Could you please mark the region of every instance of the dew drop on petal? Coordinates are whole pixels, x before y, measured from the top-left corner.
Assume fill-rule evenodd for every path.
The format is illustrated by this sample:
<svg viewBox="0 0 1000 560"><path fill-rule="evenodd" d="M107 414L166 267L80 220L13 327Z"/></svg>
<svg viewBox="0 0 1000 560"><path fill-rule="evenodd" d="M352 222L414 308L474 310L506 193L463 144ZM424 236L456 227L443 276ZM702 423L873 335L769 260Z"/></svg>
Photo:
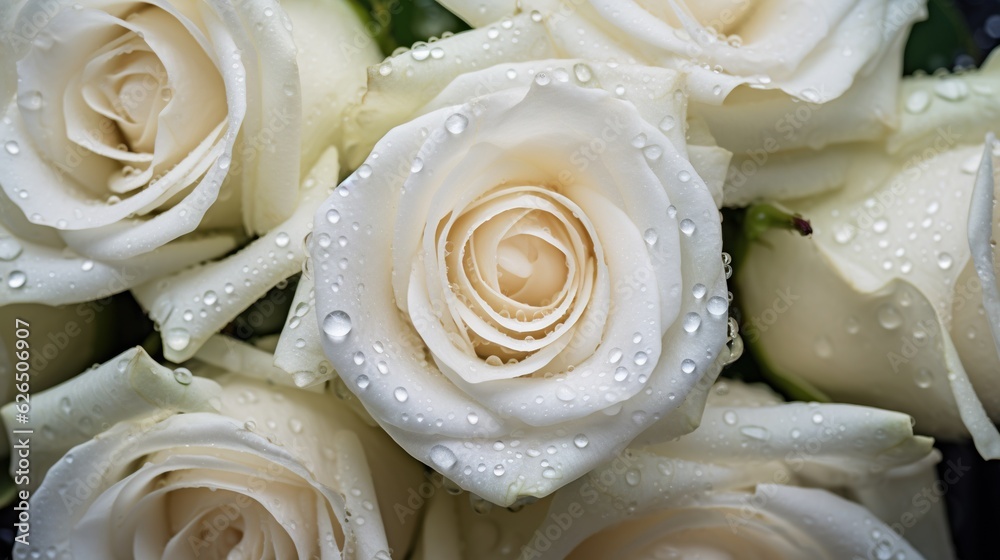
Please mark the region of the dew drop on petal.
<svg viewBox="0 0 1000 560"><path fill-rule="evenodd" d="M323 330L328 336L335 340L341 340L349 334L352 328L352 324L351 317L345 312L341 310L335 310L327 315L324 319L323 324Z"/></svg>
<svg viewBox="0 0 1000 560"><path fill-rule="evenodd" d="M164 343L171 349L177 351L181 351L187 348L190 343L191 337L187 329L181 328L171 328L164 335Z"/></svg>
<svg viewBox="0 0 1000 560"><path fill-rule="evenodd" d="M0 239L0 260L6 261L10 261L18 257L22 253L23 249L22 245L13 237L4 237Z"/></svg>
<svg viewBox="0 0 1000 560"><path fill-rule="evenodd" d="M663 149L659 145L651 144L652 145L645 146L642 150L643 154L647 159L652 160L656 160L660 158L663 153Z"/></svg>
<svg viewBox="0 0 1000 560"><path fill-rule="evenodd" d="M341 217L339 212L335 209L331 209L326 213L326 217L327 221L331 224L335 224L339 222Z"/></svg>
<svg viewBox="0 0 1000 560"><path fill-rule="evenodd" d="M574 437L573 443L576 447L582 449L586 447L589 443L589 439L583 434L579 434Z"/></svg>
<svg viewBox="0 0 1000 560"><path fill-rule="evenodd" d="M5 149L8 153L12 155L17 155L20 151L20 146L16 141L12 140L5 143Z"/></svg>
<svg viewBox="0 0 1000 560"><path fill-rule="evenodd" d="M409 397L407 392L405 388L401 387L397 387L393 393L394 397L398 402L403 403L407 401Z"/></svg>
<svg viewBox="0 0 1000 560"><path fill-rule="evenodd" d="M24 286L27 281L27 277L25 273L19 270L15 270L10 273L7 279L7 284L10 288L14 289L18 289Z"/></svg>
<svg viewBox="0 0 1000 560"><path fill-rule="evenodd" d="M943 270L947 270L951 268L953 263L953 259L951 255L945 252L940 252L937 258L937 263L939 267Z"/></svg>
<svg viewBox="0 0 1000 560"><path fill-rule="evenodd" d="M877 318L880 325L887 330L892 330L898 328L902 323L902 318L896 308L891 304L887 303L880 306L877 311Z"/></svg>
<svg viewBox="0 0 1000 560"><path fill-rule="evenodd" d="M173 370L173 375L176 382L182 385L188 385L192 383L193 379L193 375L191 371L186 368L181 367Z"/></svg>
<svg viewBox="0 0 1000 560"><path fill-rule="evenodd" d="M692 236L696 229L696 225L692 220L688 219L683 219L680 224L680 228L681 232L688 236Z"/></svg>
<svg viewBox="0 0 1000 560"><path fill-rule="evenodd" d="M452 450L442 445L434 445L429 452L429 457L432 463L439 468L447 470L454 466L457 461L457 457Z"/></svg>
<svg viewBox="0 0 1000 560"><path fill-rule="evenodd" d="M915 375L915 382L918 387L924 389L928 388L932 385L933 379L931 372L925 368L920 368Z"/></svg>
<svg viewBox="0 0 1000 560"><path fill-rule="evenodd" d="M700 299L704 297L707 293L707 288L704 284L698 283L692 287L692 293L695 298Z"/></svg>
<svg viewBox="0 0 1000 560"><path fill-rule="evenodd" d="M715 316L721 316L728 311L728 299L718 296L712 296L707 303L707 309L709 313Z"/></svg>
<svg viewBox="0 0 1000 560"><path fill-rule="evenodd" d="M698 313L694 312L689 312L684 316L682 326L686 332L691 333L697 331L700 326L701 322L701 317Z"/></svg>
<svg viewBox="0 0 1000 560"><path fill-rule="evenodd" d="M623 353L620 348L612 348L609 353L609 363L617 363L621 360Z"/></svg>
<svg viewBox="0 0 1000 560"><path fill-rule="evenodd" d="M448 117L445 121L445 127L448 132L454 134L460 134L466 129L469 123L468 118L458 112Z"/></svg>

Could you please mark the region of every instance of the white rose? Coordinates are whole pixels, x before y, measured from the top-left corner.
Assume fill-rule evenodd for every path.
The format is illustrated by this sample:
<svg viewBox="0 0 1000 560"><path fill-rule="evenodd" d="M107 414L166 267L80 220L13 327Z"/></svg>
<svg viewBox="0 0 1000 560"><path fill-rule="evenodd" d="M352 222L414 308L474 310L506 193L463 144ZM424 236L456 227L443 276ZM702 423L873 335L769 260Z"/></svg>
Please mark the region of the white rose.
<svg viewBox="0 0 1000 560"><path fill-rule="evenodd" d="M444 4L477 28L459 49L453 39L414 47L414 54L439 49L441 65L471 67L489 56L510 61L554 56L657 66L685 71L694 111L704 116L719 145L736 154L726 194L726 205L741 205L771 193L766 181L753 179L785 152L805 147L819 148L829 143L877 138L895 124L896 98L904 45L913 22L926 16L925 0L698 0L670 2L647 0L526 0L485 3L478 0L444 0ZM511 39L504 29L530 27L529 18L545 32Z"/></svg>
<svg viewBox="0 0 1000 560"><path fill-rule="evenodd" d="M726 347L728 303L717 207L709 186L687 159L680 75L670 70L620 66L581 66L573 61L541 61L493 67L455 79L413 120L387 133L361 167L337 188L316 214L312 251L317 315L326 356L371 414L406 450L460 485L496 503L508 505L523 496L544 496L603 462L656 420L676 411L675 429L688 432L697 422L705 391L730 353ZM724 159L705 165L706 175L718 177Z"/></svg>
<svg viewBox="0 0 1000 560"><path fill-rule="evenodd" d="M1000 363L998 337L1000 322L995 271L1000 264L994 244L997 234L994 212L996 148L990 140L984 148L983 139L989 130L1000 130L1000 113L994 105L999 58L992 58L981 71L955 76L909 78L902 88L903 111L900 130L881 142L849 145L821 152L801 165L815 177L840 188L837 192L787 204L812 222L815 234L807 240L771 232L749 250L739 276L745 318L743 330L773 371L804 380L837 399L905 411L915 417L920 431L946 438L959 438L971 434L984 458L1000 458L1000 438L993 422L1000 419ZM799 172L775 178L786 185L806 178Z"/></svg>
<svg viewBox="0 0 1000 560"><path fill-rule="evenodd" d="M364 65L379 59L374 42L347 50L337 46L364 31L349 3L339 0L292 0L279 5L275 0L107 3L96 0L27 0L4 5L2 16L0 156L0 274L0 301L64 303L100 298L230 251L247 235L265 234L289 218L297 207L300 169L308 169L327 145L340 140L339 125L342 112L364 84Z"/></svg>
<svg viewBox="0 0 1000 560"><path fill-rule="evenodd" d="M417 558L535 559L664 558L842 559L847 558L954 558L942 503L916 513L911 499L935 480L934 464L940 459L929 439L912 435L909 416L897 413L848 405L781 403L769 390L721 382L708 400L702 427L672 443L631 447L613 461L559 491L553 497L514 513L494 508L486 512L463 497L442 497L431 504L417 549Z"/></svg>
<svg viewBox="0 0 1000 560"><path fill-rule="evenodd" d="M415 517L398 519L390 513L423 480L422 469L378 429L367 425L329 395L282 387L192 362L196 373L214 376L221 387L182 368L172 372L138 353L120 368L118 359L42 394L31 415L46 424L49 436L38 441L46 452L81 436L72 428L95 407L105 407L106 415L95 420L120 420L116 425L68 451L49 471L31 499L31 545L17 544L15 558L54 553L69 558L361 558L405 557L413 536ZM186 414L150 413L146 399L170 399L169 409L186 402ZM42 464L32 464L32 475L40 477ZM206 401L219 408L218 412L204 410ZM11 425L10 410L4 409L5 422Z"/></svg>

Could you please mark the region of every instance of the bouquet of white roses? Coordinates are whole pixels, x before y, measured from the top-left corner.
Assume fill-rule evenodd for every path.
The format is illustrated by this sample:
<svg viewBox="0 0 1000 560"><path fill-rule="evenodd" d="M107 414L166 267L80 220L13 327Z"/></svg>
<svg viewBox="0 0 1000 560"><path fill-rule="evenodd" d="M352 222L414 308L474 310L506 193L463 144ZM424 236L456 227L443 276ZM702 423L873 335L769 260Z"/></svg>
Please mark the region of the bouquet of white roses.
<svg viewBox="0 0 1000 560"><path fill-rule="evenodd" d="M1000 169L1000 58L988 57L978 69L914 73L903 53L913 25L929 15L923 0L440 0L155 0L8 0L0 5L0 412L9 476L0 486L14 558L502 559L685 558L956 559L945 496L971 469L935 442L972 442L982 459L1000 459L1000 262L996 208ZM953 7L936 5L930 14L966 34ZM983 33L1000 37L999 13Z"/></svg>

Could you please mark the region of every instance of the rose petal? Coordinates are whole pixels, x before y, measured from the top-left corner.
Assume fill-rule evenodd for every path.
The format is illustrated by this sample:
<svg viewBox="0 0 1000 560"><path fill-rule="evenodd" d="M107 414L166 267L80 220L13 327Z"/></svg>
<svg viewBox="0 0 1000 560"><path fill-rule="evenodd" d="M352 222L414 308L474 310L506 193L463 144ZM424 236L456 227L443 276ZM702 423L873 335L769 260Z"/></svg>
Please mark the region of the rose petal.
<svg viewBox="0 0 1000 560"><path fill-rule="evenodd" d="M32 400L31 421L45 437L39 439L32 448L33 470L35 487L40 483L45 472L69 449L120 422L158 420L171 412L204 412L217 410L212 401L218 398L221 390L215 382L200 378L192 378L189 371L185 376L159 365L139 346L126 351L111 360L64 383L35 395ZM13 402L0 409L4 424L10 429L18 429L14 416L17 411Z"/></svg>
<svg viewBox="0 0 1000 560"><path fill-rule="evenodd" d="M279 282L299 271L305 258L305 252L302 241L309 231L311 224L307 217L312 215L320 202L336 184L339 169L336 148L330 148L318 162L304 182L297 212L280 226L254 241L239 252L222 260L187 270L171 277L134 288L133 293L159 327L163 337L165 357L178 363L192 356L205 341ZM198 303L205 312L204 316L192 310L191 302ZM191 311L190 319L185 317L185 311Z"/></svg>

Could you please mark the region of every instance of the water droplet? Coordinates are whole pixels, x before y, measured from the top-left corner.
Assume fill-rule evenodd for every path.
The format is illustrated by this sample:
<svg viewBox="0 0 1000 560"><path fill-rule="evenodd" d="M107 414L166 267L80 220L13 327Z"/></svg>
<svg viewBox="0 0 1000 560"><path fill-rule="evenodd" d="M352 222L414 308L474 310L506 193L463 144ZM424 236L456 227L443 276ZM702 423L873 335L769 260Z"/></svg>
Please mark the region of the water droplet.
<svg viewBox="0 0 1000 560"><path fill-rule="evenodd" d="M707 303L707 309L709 313L715 316L723 316L728 310L728 299L718 296L712 296Z"/></svg>
<svg viewBox="0 0 1000 560"><path fill-rule="evenodd" d="M275 243L278 247L282 248L287 247L290 241L289 235L285 232L279 232L275 238Z"/></svg>
<svg viewBox="0 0 1000 560"><path fill-rule="evenodd" d="M647 159L652 160L656 160L660 158L663 153L663 149L658 145L652 144L647 146L642 149L643 154Z"/></svg>
<svg viewBox="0 0 1000 560"><path fill-rule="evenodd" d="M583 434L579 434L574 437L574 444L576 447L581 449L586 447L589 443L589 439Z"/></svg>
<svg viewBox="0 0 1000 560"><path fill-rule="evenodd" d="M360 366L361 365L365 362L365 356L363 352L359 351L353 355L353 360L355 364Z"/></svg>
<svg viewBox="0 0 1000 560"><path fill-rule="evenodd" d="M691 173L685 170L682 170L678 172L677 177L679 181L684 182L688 182L691 178Z"/></svg>
<svg viewBox="0 0 1000 560"><path fill-rule="evenodd" d="M457 461L457 457L452 450L442 445L434 445L429 452L429 457L432 463L439 468L445 470L449 469L455 465Z"/></svg>
<svg viewBox="0 0 1000 560"><path fill-rule="evenodd" d="M339 222L341 217L339 212L335 209L331 209L326 213L326 217L327 221L331 224L335 224Z"/></svg>
<svg viewBox="0 0 1000 560"><path fill-rule="evenodd" d="M640 366L645 365L648 361L648 355L644 352L640 351L635 353L633 360L635 364Z"/></svg>
<svg viewBox="0 0 1000 560"><path fill-rule="evenodd" d="M361 179L365 179L369 178L372 174L373 170L371 166L367 164L363 164L356 169L356 173Z"/></svg>
<svg viewBox="0 0 1000 560"><path fill-rule="evenodd" d="M540 72L535 75L534 80L535 83L542 86L548 85L551 81L550 76L544 72Z"/></svg>
<svg viewBox="0 0 1000 560"><path fill-rule="evenodd" d="M658 126L661 131L667 132L673 129L676 125L676 120L672 115L667 115L660 121Z"/></svg>
<svg viewBox="0 0 1000 560"><path fill-rule="evenodd" d="M592 72L591 68L587 65L583 63L578 63L573 66L574 75L576 76L577 80L583 83L589 82L592 78Z"/></svg>
<svg viewBox="0 0 1000 560"><path fill-rule="evenodd" d="M615 381L619 382L623 382L628 378L629 372L627 368L621 366L615 369L614 377Z"/></svg>
<svg viewBox="0 0 1000 560"><path fill-rule="evenodd" d="M639 471L635 469L629 469L625 474L625 479L627 483L631 486L635 486L639 484L641 480L641 475Z"/></svg>
<svg viewBox="0 0 1000 560"><path fill-rule="evenodd" d="M915 375L915 382L918 387L925 389L930 387L933 381L932 373L928 369L924 368L920 368Z"/></svg>
<svg viewBox="0 0 1000 560"><path fill-rule="evenodd" d="M940 252L937 258L938 265L942 270L946 270L950 269L953 263L953 259L951 255L945 252Z"/></svg>
<svg viewBox="0 0 1000 560"><path fill-rule="evenodd" d="M815 413L811 418L811 419L814 424L819 424L823 423L824 419L823 415L820 413Z"/></svg>
<svg viewBox="0 0 1000 560"><path fill-rule="evenodd" d="M898 328L902 323L902 318L896 308L891 303L885 303L878 308L877 313L877 317L878 321L883 328L890 330Z"/></svg>
<svg viewBox="0 0 1000 560"><path fill-rule="evenodd" d="M879 219L873 223L872 227L874 232L880 234L886 232L888 228L888 221L885 219Z"/></svg>
<svg viewBox="0 0 1000 560"><path fill-rule="evenodd" d="M969 88L965 81L959 78L947 77L937 82L934 89L937 95L949 101L959 101L967 97L969 93Z"/></svg>
<svg viewBox="0 0 1000 560"><path fill-rule="evenodd" d="M570 388L564 384L561 384L556 391L556 395L559 400L564 402L568 402L574 400L577 394Z"/></svg>
<svg viewBox="0 0 1000 560"><path fill-rule="evenodd" d="M689 312L684 316L682 326L686 332L691 333L697 331L700 326L701 322L701 317L698 313L694 312Z"/></svg>
<svg viewBox="0 0 1000 560"><path fill-rule="evenodd" d="M15 259L22 253L23 249L22 245L14 237L4 237L0 239L0 260L6 261L10 261Z"/></svg>
<svg viewBox="0 0 1000 560"><path fill-rule="evenodd" d="M186 368L181 367L174 370L173 374L175 381L182 385L188 385L192 383L193 379L193 374L190 370Z"/></svg>
<svg viewBox="0 0 1000 560"><path fill-rule="evenodd" d="M493 472L494 476L502 476L505 472L505 468L501 465L499 464L494 467Z"/></svg>
<svg viewBox="0 0 1000 560"><path fill-rule="evenodd" d="M420 157L417 157L412 161L410 170L412 173L416 173L420 172L423 168L424 162Z"/></svg>
<svg viewBox="0 0 1000 560"><path fill-rule="evenodd" d="M684 359L681 363L681 369L683 373L687 374L691 374L695 372L697 366L696 362L690 359Z"/></svg>
<svg viewBox="0 0 1000 560"><path fill-rule="evenodd" d="M341 310L335 310L327 315L324 319L323 324L323 329L325 333L335 341L341 341L349 334L352 328L352 324L351 317L345 312Z"/></svg>
<svg viewBox="0 0 1000 560"><path fill-rule="evenodd" d="M191 337L189 332L183 328L173 328L164 333L164 343L171 349L177 351L181 351L187 348L190 343Z"/></svg>
<svg viewBox="0 0 1000 560"><path fill-rule="evenodd" d="M700 283L698 283L693 286L692 291L693 296L697 299L703 298L707 293L707 287Z"/></svg>
<svg viewBox="0 0 1000 560"><path fill-rule="evenodd" d="M474 412L470 412L467 416L467 420L469 424L474 425L478 424L479 420L479 419L478 415Z"/></svg>
<svg viewBox="0 0 1000 560"><path fill-rule="evenodd" d="M767 441L770 437L770 432L765 428L758 426L744 426L740 428L740 433L748 438L760 441Z"/></svg>
<svg viewBox="0 0 1000 560"><path fill-rule="evenodd" d="M216 304L218 300L218 297L215 291L209 290L204 293L202 300L205 305L212 306Z"/></svg>
<svg viewBox="0 0 1000 560"><path fill-rule="evenodd" d="M361 389L366 389L370 384L370 380L367 376L362 374L358 376L355 380L357 386Z"/></svg>
<svg viewBox="0 0 1000 560"><path fill-rule="evenodd" d="M688 219L683 219L680 224L680 228L681 232L688 236L692 236L696 229L696 225L692 220Z"/></svg>
<svg viewBox="0 0 1000 560"><path fill-rule="evenodd" d="M929 94L926 91L921 90L913 92L909 95L905 103L905 108L909 113L918 114L926 111L930 104L931 98Z"/></svg>
<svg viewBox="0 0 1000 560"><path fill-rule="evenodd" d="M458 112L448 117L445 122L445 127L448 132L452 134L460 134L466 129L469 123L468 118Z"/></svg>
<svg viewBox="0 0 1000 560"><path fill-rule="evenodd" d="M612 348L609 353L609 363L617 363L621 360L623 353L620 348Z"/></svg>
<svg viewBox="0 0 1000 560"><path fill-rule="evenodd" d="M856 228L849 224L839 224L834 231L834 238L836 242L842 245L849 243L854 237L856 233Z"/></svg>
<svg viewBox="0 0 1000 560"><path fill-rule="evenodd" d="M424 61L429 57L430 53L430 49L427 43L419 42L414 44L410 52L412 58L417 61Z"/></svg>
<svg viewBox="0 0 1000 560"><path fill-rule="evenodd" d="M397 387L393 393L394 397L398 402L402 403L408 401L408 393L405 388L401 387Z"/></svg>

